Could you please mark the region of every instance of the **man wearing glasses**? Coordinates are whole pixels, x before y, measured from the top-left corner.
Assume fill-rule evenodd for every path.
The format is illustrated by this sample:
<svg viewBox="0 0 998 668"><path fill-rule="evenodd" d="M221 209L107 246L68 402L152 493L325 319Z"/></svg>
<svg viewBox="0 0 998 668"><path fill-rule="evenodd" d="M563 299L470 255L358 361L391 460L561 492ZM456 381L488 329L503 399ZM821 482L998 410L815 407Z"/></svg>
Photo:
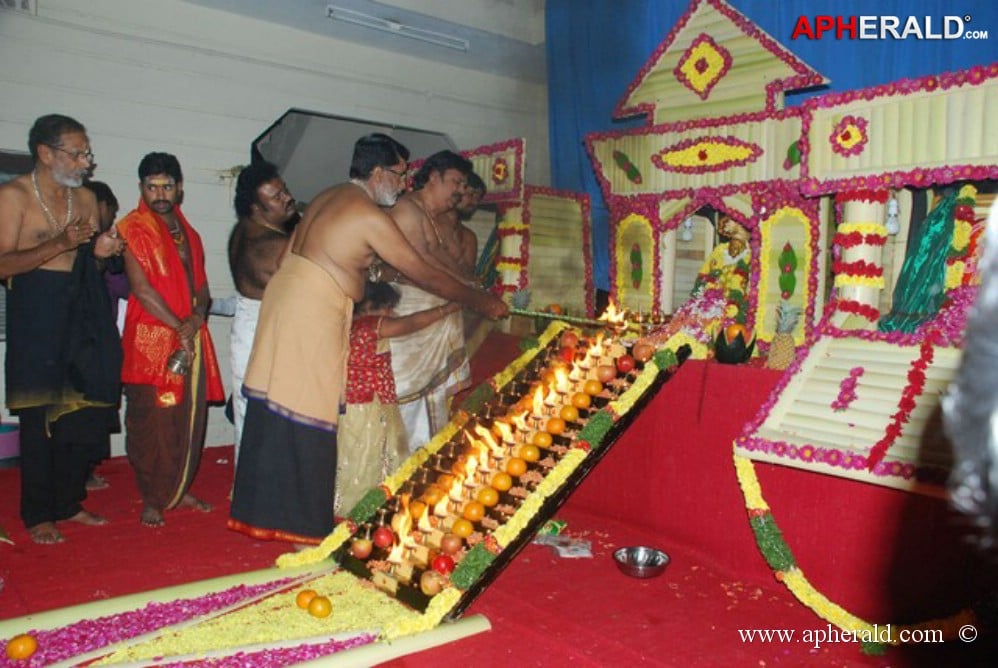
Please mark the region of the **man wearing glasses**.
<svg viewBox="0 0 998 668"><path fill-rule="evenodd" d="M106 520L82 508L91 452L115 425L122 352L100 268L104 259L120 254L125 246L114 228L98 233L98 208L94 194L81 186L94 161L84 126L70 117L55 114L38 117L29 133L28 146L35 163L32 171L0 186L0 276L7 281L7 328L6 397L8 409L20 419L21 517L33 542L50 545L65 540L55 523L66 520L86 525L105 525Z"/></svg>
<svg viewBox="0 0 998 668"><path fill-rule="evenodd" d="M409 450L414 451L423 445L448 422L450 397L470 384L470 369L465 350L463 315L458 311L412 334L391 339L392 362L400 408L406 428ZM404 236L425 261L466 284L472 284L473 276L461 272L451 253L459 255L460 241L455 235L455 226L448 219L462 201L472 169L471 161L452 151L446 150L430 155L413 178L414 190L401 198L391 212ZM446 305L445 299L409 283L403 272L397 287L402 296L395 312L401 316Z"/></svg>
<svg viewBox="0 0 998 668"><path fill-rule="evenodd" d="M506 304L487 293L472 289L431 265L417 255L383 207L392 206L403 189L409 150L387 135L375 133L357 140L350 168L350 182L328 188L314 197L291 236L288 251L264 292L253 348L243 385L247 406L228 527L259 539L287 541L301 545L316 544L333 529L333 503L337 454L337 426L344 390L353 304L363 299L365 282L377 257L402 271L414 281L451 300L459 301L493 318L507 315Z"/></svg>

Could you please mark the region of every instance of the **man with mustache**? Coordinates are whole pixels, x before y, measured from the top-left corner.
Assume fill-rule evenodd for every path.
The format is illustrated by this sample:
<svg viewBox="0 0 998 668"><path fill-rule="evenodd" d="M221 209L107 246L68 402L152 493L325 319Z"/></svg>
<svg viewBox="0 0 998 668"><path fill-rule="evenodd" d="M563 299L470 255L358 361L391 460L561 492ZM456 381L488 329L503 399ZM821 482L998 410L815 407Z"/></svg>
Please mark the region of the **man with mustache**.
<svg viewBox="0 0 998 668"><path fill-rule="evenodd" d="M257 325L261 302L266 285L276 271L295 224L299 221L294 199L274 164L266 161L256 161L243 169L237 179L233 206L239 219L230 235L228 243L228 257L233 280L237 291L236 306L230 334L230 356L232 379L232 398L235 439L234 463L238 462L239 447L246 408L246 400L241 390Z"/></svg>
<svg viewBox="0 0 998 668"><path fill-rule="evenodd" d="M289 541L299 546L318 543L333 530L333 503L336 477L338 421L343 401L353 304L363 299L365 283L377 258L400 269L416 283L450 300L459 301L493 318L503 317L508 311L504 303L486 292L470 288L423 260L406 240L390 216L381 208L393 205L404 186L409 150L388 135L373 133L356 141L347 183L327 188L313 198L291 237L288 250L264 293L253 349L243 385L247 406L228 527L259 539Z"/></svg>
<svg viewBox="0 0 998 668"><path fill-rule="evenodd" d="M395 337L390 340L399 407L405 424L409 450L414 451L423 445L449 421L449 398L470 384L470 368L465 349L463 317L462 312L455 312L431 325L404 337ZM414 190L401 198L390 212L408 241L427 262L465 283L473 284L473 273L463 273L453 257L461 255L460 242L454 235L455 225L446 220L462 201L472 167L471 162L453 151L446 150L430 155L413 178ZM401 316L445 305L445 300L410 283L402 270L396 280L401 298L395 310Z"/></svg>
<svg viewBox="0 0 998 668"><path fill-rule="evenodd" d="M207 402L224 402L224 392L212 342L206 323L210 299L201 238L182 214L183 178L179 161L171 154L155 152L144 156L138 167L140 204L116 225L129 245L125 255L125 268L131 288L122 339L124 358L122 372L126 401L126 449L143 501L140 523L153 528L164 525L163 511L180 506L209 512L211 507L188 492L200 462L207 421Z"/></svg>
<svg viewBox="0 0 998 668"><path fill-rule="evenodd" d="M0 275L7 281L7 329L6 396L8 409L18 416L20 425L21 517L33 541L42 544L61 543L64 539L55 522L68 520L86 525L102 525L106 520L83 509L90 454L114 425L122 354L115 326L109 316L109 303L99 266L105 259L121 253L124 245L113 228L98 235L98 207L93 193L80 187L94 162L84 125L70 117L54 114L39 117L30 129L28 144L34 163L33 171L0 186Z"/></svg>

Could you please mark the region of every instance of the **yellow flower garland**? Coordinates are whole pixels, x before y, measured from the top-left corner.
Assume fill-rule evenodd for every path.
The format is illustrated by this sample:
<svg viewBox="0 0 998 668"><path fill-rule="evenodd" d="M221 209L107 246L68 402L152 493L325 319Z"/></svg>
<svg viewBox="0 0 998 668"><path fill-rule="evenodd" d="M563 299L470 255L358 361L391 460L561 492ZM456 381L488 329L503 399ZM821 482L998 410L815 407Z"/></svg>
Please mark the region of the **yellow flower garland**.
<svg viewBox="0 0 998 668"><path fill-rule="evenodd" d="M493 532L493 536L499 545L504 548L521 533L528 523L538 512L546 499L558 489L566 481L568 477L586 457L589 453L579 448L571 448L552 469L544 479L508 520Z"/></svg>
<svg viewBox="0 0 998 668"><path fill-rule="evenodd" d="M325 640L337 634L382 631L381 637L389 639L431 628L439 622L439 618L427 627L425 617L344 571L339 571L318 578L296 588L278 593L241 608L166 632L156 638L126 647L103 659L99 665L128 661L132 662L179 655L197 654L258 644L277 643L321 637ZM315 617L297 606L295 600L298 593L305 589L312 589L332 602L332 613L326 618ZM445 596L452 588L437 596L444 596L441 606L454 596ZM426 614L436 613L432 602Z"/></svg>
<svg viewBox="0 0 998 668"><path fill-rule="evenodd" d="M608 408L617 416L623 415L629 411L637 400L642 396L658 375L659 369L653 361L649 361L630 387L621 395L615 400L609 403ZM676 350L670 347L671 350Z"/></svg>
<svg viewBox="0 0 998 668"><path fill-rule="evenodd" d="M808 580L799 567L795 566L783 571L774 571L778 580L782 581L797 599L823 619L841 629L858 634L873 634L874 625L852 614L820 593ZM736 442L733 446L733 459L739 485L750 517L762 513L767 513L771 510L762 495L761 488L752 460L737 454ZM972 610L965 609L947 618L932 620L911 625L879 624L875 627L891 629L890 643L897 645L902 631L923 630L941 630L944 638L955 638L960 627L976 622L976 617Z"/></svg>
<svg viewBox="0 0 998 668"><path fill-rule="evenodd" d="M885 225L881 223L871 222L849 222L837 225L837 232L841 234L849 234L856 232L865 235L870 234L887 237L888 235L887 230Z"/></svg>
<svg viewBox="0 0 998 668"><path fill-rule="evenodd" d="M839 274L835 276L834 285L837 287L849 286L868 287L883 289L885 285L885 280L883 276L876 277L858 276L847 274Z"/></svg>

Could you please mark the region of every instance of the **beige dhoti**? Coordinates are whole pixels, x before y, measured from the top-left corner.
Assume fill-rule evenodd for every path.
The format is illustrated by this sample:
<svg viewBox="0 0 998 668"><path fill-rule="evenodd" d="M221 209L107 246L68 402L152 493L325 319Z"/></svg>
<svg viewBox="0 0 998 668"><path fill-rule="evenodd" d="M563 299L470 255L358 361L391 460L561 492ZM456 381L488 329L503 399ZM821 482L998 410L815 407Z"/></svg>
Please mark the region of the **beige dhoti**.
<svg viewBox="0 0 998 668"><path fill-rule="evenodd" d="M331 430L336 427L345 383L353 302L331 275L318 265L300 256L289 253L267 287L260 311L252 352L244 381L244 390L248 396L266 399L269 409L299 423Z"/></svg>
<svg viewBox="0 0 998 668"><path fill-rule="evenodd" d="M392 364L397 390L399 406L406 429L409 450L414 451L428 442L449 420L449 398L470 384L470 367L466 356L462 312L456 312L412 334L391 339ZM394 284L402 296L395 312L401 316L444 305L448 301L412 285Z"/></svg>
<svg viewBox="0 0 998 668"><path fill-rule="evenodd" d="M338 440L335 511L338 516L351 510L367 491L381 483L388 475L395 471L408 455L404 425L397 405L381 403L376 396L372 402L360 404L348 404L338 426Z"/></svg>

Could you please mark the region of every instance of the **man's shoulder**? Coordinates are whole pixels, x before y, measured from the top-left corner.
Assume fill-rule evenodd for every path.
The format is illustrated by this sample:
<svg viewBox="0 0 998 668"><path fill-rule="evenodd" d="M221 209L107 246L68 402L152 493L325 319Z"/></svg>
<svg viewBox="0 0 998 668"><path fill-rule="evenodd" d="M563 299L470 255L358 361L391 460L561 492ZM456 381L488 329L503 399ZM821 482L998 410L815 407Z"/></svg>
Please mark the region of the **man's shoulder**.
<svg viewBox="0 0 998 668"><path fill-rule="evenodd" d="M31 194L30 177L25 174L16 177L4 183L0 184L0 196L7 198L14 199L23 198Z"/></svg>

